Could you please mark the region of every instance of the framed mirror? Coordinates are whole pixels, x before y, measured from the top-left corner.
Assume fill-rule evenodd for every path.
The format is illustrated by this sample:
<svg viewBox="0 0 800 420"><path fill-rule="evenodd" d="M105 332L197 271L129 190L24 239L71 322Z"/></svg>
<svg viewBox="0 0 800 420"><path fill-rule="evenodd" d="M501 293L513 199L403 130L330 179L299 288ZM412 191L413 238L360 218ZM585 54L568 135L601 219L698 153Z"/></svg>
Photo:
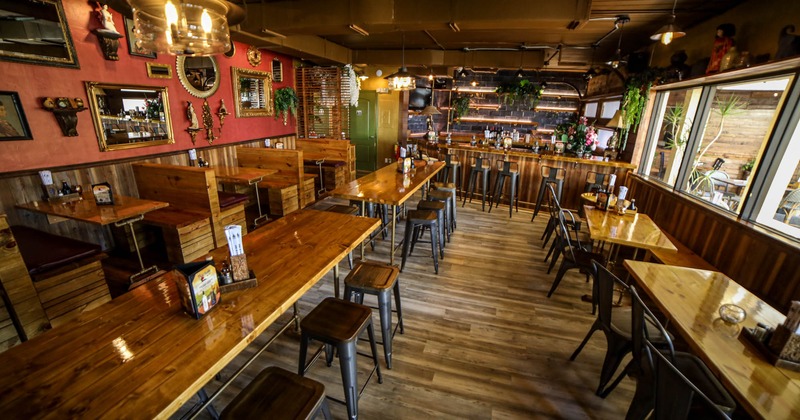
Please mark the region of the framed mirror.
<svg viewBox="0 0 800 420"><path fill-rule="evenodd" d="M186 56L178 56L176 59L176 72L181 83L188 92L193 96L200 98L208 98L216 92L220 84L220 75L218 63L213 56L200 56L196 57Z"/></svg>
<svg viewBox="0 0 800 420"><path fill-rule="evenodd" d="M0 28L0 59L10 61L66 67L80 68L63 8L60 0L41 0L37 1L0 1L0 15L3 19Z"/></svg>
<svg viewBox="0 0 800 420"><path fill-rule="evenodd" d="M167 87L153 86L112 84L93 82L85 82L90 108L101 152L107 151L174 143L174 138L171 122Z"/></svg>
<svg viewBox="0 0 800 420"><path fill-rule="evenodd" d="M274 116L274 109L272 99L272 79L270 73L261 71L232 67L232 81L234 93L235 107L236 117L253 117Z"/></svg>

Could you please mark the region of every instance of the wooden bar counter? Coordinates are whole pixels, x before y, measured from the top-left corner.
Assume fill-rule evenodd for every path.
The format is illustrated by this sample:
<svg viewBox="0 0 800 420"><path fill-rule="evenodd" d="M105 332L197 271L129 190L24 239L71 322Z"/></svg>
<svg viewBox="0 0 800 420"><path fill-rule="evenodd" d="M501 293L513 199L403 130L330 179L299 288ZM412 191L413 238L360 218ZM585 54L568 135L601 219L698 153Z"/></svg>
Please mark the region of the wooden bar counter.
<svg viewBox="0 0 800 420"><path fill-rule="evenodd" d="M220 304L201 319L196 320L183 312L172 272L167 274L47 332L0 354L0 407L7 418L167 418L185 403L308 290L379 226L379 220L311 210L299 210L243 237L249 265L258 278L258 287L224 294ZM227 246L211 252L217 262L227 254Z"/></svg>
<svg viewBox="0 0 800 420"><path fill-rule="evenodd" d="M616 185L622 185L627 174L634 170L637 166L626 162L594 160L579 158L565 154L556 154L552 152L535 153L519 148L514 148L507 152L501 149L485 146L471 146L467 143L453 141L449 147L445 144L429 145L425 143L424 147L432 156L437 157L434 148L439 150L438 156L441 160L450 148L461 163L460 183L460 189L466 189L468 182L470 159L481 154L489 160L492 166L490 186L494 185L496 170L496 162L506 159L518 163L520 172L520 187L518 191L520 206L532 208L535 204L541 182L541 166L559 167L566 169L566 177L564 181L561 204L564 208L577 209L581 206L580 194L584 191L586 176L589 171L607 174L615 173L617 177Z"/></svg>

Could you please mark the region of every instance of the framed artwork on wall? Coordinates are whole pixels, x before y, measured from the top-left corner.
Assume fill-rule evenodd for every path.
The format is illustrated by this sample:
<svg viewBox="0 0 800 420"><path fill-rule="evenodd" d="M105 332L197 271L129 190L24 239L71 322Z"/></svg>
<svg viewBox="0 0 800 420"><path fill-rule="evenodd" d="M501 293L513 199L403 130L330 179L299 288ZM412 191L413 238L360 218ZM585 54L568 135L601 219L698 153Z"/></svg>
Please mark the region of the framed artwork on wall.
<svg viewBox="0 0 800 420"><path fill-rule="evenodd" d="M137 46L135 41L134 30L134 23L133 19L125 17L124 22L128 47L130 55L151 58L156 58L157 54L151 51Z"/></svg>
<svg viewBox="0 0 800 420"><path fill-rule="evenodd" d="M31 132L22 107L20 101L18 93L9 91L0 91L0 141L11 140L32 140Z"/></svg>
<svg viewBox="0 0 800 420"><path fill-rule="evenodd" d="M3 41L0 45L0 60L12 61L35 64L75 68L80 68L61 0L41 0L37 1L0 1L0 16L4 16L3 26L5 30L2 35ZM47 42L38 42L28 39L35 36L30 34L46 34ZM45 35L37 35L44 39Z"/></svg>

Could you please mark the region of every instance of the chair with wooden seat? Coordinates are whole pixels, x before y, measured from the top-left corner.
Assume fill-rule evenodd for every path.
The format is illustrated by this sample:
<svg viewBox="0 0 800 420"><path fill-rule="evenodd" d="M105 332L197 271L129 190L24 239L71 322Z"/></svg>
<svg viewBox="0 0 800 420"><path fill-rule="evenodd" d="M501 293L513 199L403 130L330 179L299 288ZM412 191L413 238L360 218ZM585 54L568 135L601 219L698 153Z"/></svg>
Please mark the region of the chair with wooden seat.
<svg viewBox="0 0 800 420"><path fill-rule="evenodd" d="M435 190L447 192L452 195L452 199L450 203L448 212L450 217L449 218L450 225L448 227L450 231L454 231L457 226L457 215L456 211L457 205L457 184L450 182L436 182L432 184Z"/></svg>
<svg viewBox="0 0 800 420"><path fill-rule="evenodd" d="M531 221L533 221L538 214L543 199L546 192L546 186L548 182L554 182L556 186L557 196L559 203L562 198L563 183L566 175L566 169L546 166L542 165L541 168L541 181L533 216Z"/></svg>
<svg viewBox="0 0 800 420"><path fill-rule="evenodd" d="M333 348L337 352L340 365L346 406L349 419L354 420L358 418L358 399L374 374L377 372L378 382L382 384L382 377L378 360L372 318L372 312L370 308L356 303L330 297L325 299L310 312L301 322L301 337L298 373L303 377L317 358L319 351L315 354L310 363L306 364L308 346L311 340L319 341L324 344L326 363L330 367L333 360ZM368 334L372 357L373 367L361 390L358 389L356 359L358 354L356 344L358 337L365 329Z"/></svg>
<svg viewBox="0 0 800 420"><path fill-rule="evenodd" d="M331 420L332 418L325 396L325 388L323 384L308 378L303 377L275 366L270 366L259 373L225 408L219 418L224 420L255 419L313 419L321 412L326 420Z"/></svg>
<svg viewBox="0 0 800 420"><path fill-rule="evenodd" d="M489 186L489 176L491 169L489 162L482 156L477 156L472 158L472 161L470 165L470 173L468 179L468 185L465 191L462 207L466 205L468 196L471 203L478 177L480 176L482 192L482 210L485 211L485 205L486 197Z"/></svg>
<svg viewBox="0 0 800 420"><path fill-rule="evenodd" d="M404 331L398 277L399 275L399 267L371 261L362 261L349 273L345 280L345 291L344 298L349 301L354 298L356 303L363 304L364 294L371 294L377 296L381 330L381 336L385 359L388 369L392 369L392 339L398 328L403 335ZM392 331L392 306L391 297L393 293L398 316L397 326Z"/></svg>
<svg viewBox="0 0 800 420"><path fill-rule="evenodd" d="M607 348L601 372L599 384L595 394L604 398L618 385L617 381L608 386L623 359L631 350L631 319L632 315L631 308L613 307L615 289L622 294L630 288L601 264L594 260L594 269L597 274L593 291L593 299L598 305L597 317L584 339L570 357L570 361L574 361L592 336L597 330L602 330L606 338ZM659 336L660 331L648 321L648 333L653 341L662 344L667 340Z"/></svg>
<svg viewBox="0 0 800 420"><path fill-rule="evenodd" d="M440 171L438 179L440 182L451 183L458 185L460 180L460 162L454 153L454 149L448 149L444 159L445 164L444 168Z"/></svg>
<svg viewBox="0 0 800 420"><path fill-rule="evenodd" d="M651 328L648 324L655 326L659 332L659 337L666 339L666 350L661 351L671 365L714 405L728 416L735 410L736 404L734 399L711 372L702 360L689 353L675 351L669 335L642 300L634 286L629 286L632 306L632 359L627 373L636 378L636 387L633 399L627 412L626 419L633 420L644 419L656 405L658 397L658 381L666 378L659 379L654 360L659 357L653 349L653 340L649 332ZM710 418L708 407L702 403L698 405L693 404L688 406L689 418ZM686 396L688 389L684 386L678 384L669 386L678 388L668 390L668 395L661 395L661 398L669 399ZM686 410L688 401L684 400L678 404L682 410ZM615 382L616 384L621 379L622 374ZM677 403L673 399L672 404Z"/></svg>
<svg viewBox="0 0 800 420"><path fill-rule="evenodd" d="M502 196L506 178L510 180L509 187L510 191L509 198L509 217L513 216L513 208L515 204L518 212L518 198L517 191L519 187L519 167L517 162L503 161L496 161L497 169L497 173L494 185L494 192L490 201L489 213L491 213L493 200L495 203L495 207L499 206Z"/></svg>
<svg viewBox="0 0 800 420"><path fill-rule="evenodd" d="M417 210L428 211L432 211L436 212L439 226L445 226L446 220L446 203L440 201L420 200L417 205ZM439 242L444 249L449 236L449 232L445 229L439 229Z"/></svg>
<svg viewBox="0 0 800 420"><path fill-rule="evenodd" d="M424 227L430 228L431 246L431 250L436 274L438 274L438 257L444 258L444 252L443 245L439 243L440 231L437 214L433 211L421 210L412 210L407 213L405 230L402 251L400 271L404 268L407 258L413 250L413 246L418 240L420 230Z"/></svg>

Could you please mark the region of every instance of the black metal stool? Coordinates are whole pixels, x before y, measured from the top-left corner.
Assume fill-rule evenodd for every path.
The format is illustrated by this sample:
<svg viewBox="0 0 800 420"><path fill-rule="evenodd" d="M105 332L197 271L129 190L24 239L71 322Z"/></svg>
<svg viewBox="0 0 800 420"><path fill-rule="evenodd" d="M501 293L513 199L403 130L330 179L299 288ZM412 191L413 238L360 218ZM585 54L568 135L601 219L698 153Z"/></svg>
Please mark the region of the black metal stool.
<svg viewBox="0 0 800 420"><path fill-rule="evenodd" d="M300 355L298 367L298 372L302 377L316 360L321 351L316 352L310 363L305 365L309 341L313 339L324 343L327 366L331 366L333 358L332 346L336 348L340 364L346 405L349 419L355 420L358 416L358 399L373 375L377 370L378 382L382 384L382 377L378 360L372 320L372 313L370 308L359 304L330 297L325 299L306 316L301 322L301 334ZM368 333L374 366L360 391L357 386L357 371L356 358L358 354L356 346L357 337L366 329ZM338 402L343 402L329 397Z"/></svg>
<svg viewBox="0 0 800 420"><path fill-rule="evenodd" d="M446 203L440 201L423 200L419 201L416 210L420 210L435 211L437 214L437 218L440 226L445 226L446 222ZM440 234L439 240L442 247L446 247L445 229L440 229Z"/></svg>
<svg viewBox="0 0 800 420"><path fill-rule="evenodd" d="M490 168L489 163L484 161L485 159L481 156L473 157L473 162L470 167L471 169L469 177L467 189L465 191L464 200L462 206L463 208L465 206L468 195L471 203L475 187L475 183L478 176L481 175L482 185L482 210L485 210L485 205L487 189L488 189Z"/></svg>
<svg viewBox="0 0 800 420"><path fill-rule="evenodd" d="M332 418L325 396L325 386L318 382L298 375L275 366L270 366L259 373L225 408L220 415L220 419L260 419L264 418L277 419L311 419L315 417L321 412L326 420L331 420Z"/></svg>
<svg viewBox="0 0 800 420"><path fill-rule="evenodd" d="M456 185L460 184L459 183L460 177L460 163L457 157L452 153L455 149L448 149L447 153L444 160L445 164L444 168L441 170L440 174L441 176L437 178L441 182L450 182Z"/></svg>
<svg viewBox="0 0 800 420"><path fill-rule="evenodd" d="M555 182L557 193L557 197L560 203L562 196L563 183L566 173L565 169L561 168L545 166L541 166L541 180L534 212L531 221L533 221L538 214L546 190L545 186L547 182Z"/></svg>
<svg viewBox="0 0 800 420"><path fill-rule="evenodd" d="M495 186L492 200L490 200L490 204L489 213L491 213L492 207L492 201L496 202L495 207L499 206L501 200L506 178L510 178L509 214L512 218L514 204L516 200L516 207L518 212L518 198L517 191L519 180L519 170L517 162L503 161L497 161L497 167L498 171L495 181Z"/></svg>
<svg viewBox="0 0 800 420"><path fill-rule="evenodd" d="M442 202L445 204L445 216L444 223L439 226L446 234L448 241L450 240L450 236L452 232L453 220L452 209L455 205L454 200L454 193L439 189L428 192L428 200Z"/></svg>
<svg viewBox="0 0 800 420"><path fill-rule="evenodd" d="M450 214L450 223L449 228L452 232L456 229L457 225L457 217L456 213L457 203L457 188L455 183L436 183L432 184L436 190L443 191L451 193L452 197L450 204L449 210Z"/></svg>
<svg viewBox="0 0 800 420"><path fill-rule="evenodd" d="M431 246L435 269L435 273L438 274L438 263L437 246L442 259L444 256L444 251L442 245L438 243L440 235L439 226L436 213L432 211L418 210L412 210L407 213L401 263L400 272L403 269L408 255L413 249L413 245L417 242L417 238L419 234L419 229L425 226L430 228L431 234Z"/></svg>
<svg viewBox="0 0 800 420"><path fill-rule="evenodd" d="M404 333L398 276L399 276L399 267L370 261L362 261L348 275L345 281L345 299L350 301L354 293L356 303L363 304L365 294L377 295L380 319L382 343L387 367L392 369L392 339L399 327L401 335ZM391 326L392 320L392 307L391 296L393 292L398 316L397 326L392 330Z"/></svg>

